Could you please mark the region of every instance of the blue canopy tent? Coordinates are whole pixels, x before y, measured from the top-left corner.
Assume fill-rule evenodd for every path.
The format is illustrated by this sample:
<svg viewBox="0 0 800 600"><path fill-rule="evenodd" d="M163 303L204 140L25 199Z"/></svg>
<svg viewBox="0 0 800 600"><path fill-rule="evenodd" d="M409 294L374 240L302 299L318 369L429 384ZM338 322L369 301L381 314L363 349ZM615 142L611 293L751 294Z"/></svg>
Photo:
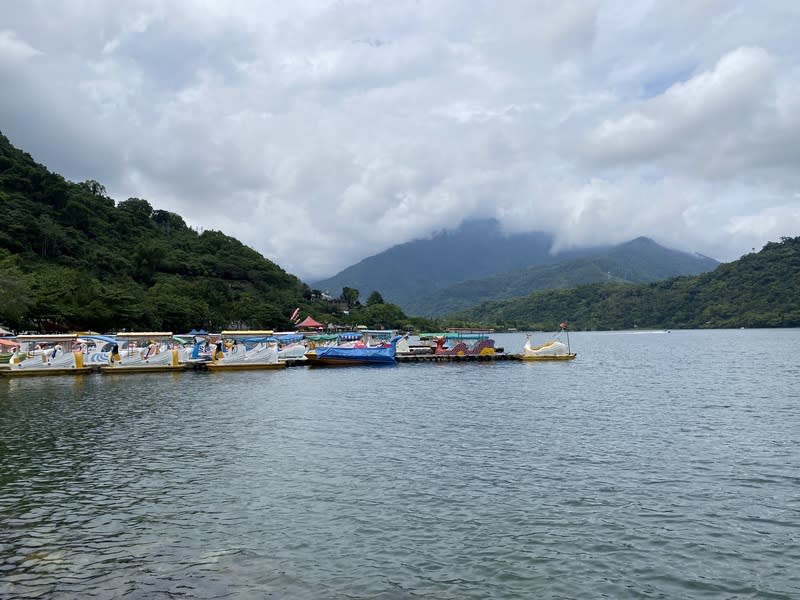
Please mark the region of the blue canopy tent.
<svg viewBox="0 0 800 600"><path fill-rule="evenodd" d="M302 334L281 334L276 336L272 339L275 339L282 344L287 344L301 341L306 337Z"/></svg>

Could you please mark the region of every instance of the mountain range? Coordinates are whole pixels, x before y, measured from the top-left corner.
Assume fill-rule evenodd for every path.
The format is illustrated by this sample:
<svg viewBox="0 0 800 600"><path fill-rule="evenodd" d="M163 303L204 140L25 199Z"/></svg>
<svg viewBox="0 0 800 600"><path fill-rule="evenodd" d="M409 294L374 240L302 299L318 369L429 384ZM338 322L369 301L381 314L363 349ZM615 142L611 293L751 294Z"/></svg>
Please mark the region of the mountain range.
<svg viewBox="0 0 800 600"><path fill-rule="evenodd" d="M366 304L321 299L308 285L232 237L218 231L195 231L177 214L153 208L145 199L112 200L98 181L70 182L39 164L0 134L0 305L0 322L16 331L33 328L43 331L142 329L184 331L196 326L217 330L227 328L290 328L293 313L312 314L321 322L429 331L444 326L491 326L549 330L565 319L579 329L618 329L636 327L800 327L800 236L768 243L763 250L722 265L706 257L669 250L644 237L616 246L551 253L553 238L544 232L503 236L496 221L470 222L453 232L442 232L430 239L403 244L344 270L345 283L372 297ZM411 297L409 290L417 295L418 306L449 313L447 319L435 320L406 316L398 306L370 293L377 290L391 298ZM471 303L481 297L480 303L451 314L454 303Z"/></svg>
<svg viewBox="0 0 800 600"><path fill-rule="evenodd" d="M314 288L327 291L336 297L344 287L357 288L364 296L378 290L385 299L398 305L409 314L436 317L464 309L484 301L524 296L538 290L557 289L610 280L637 283L647 283L682 275L693 275L714 270L720 263L709 257L668 249L645 237L614 246L579 248L553 253L554 238L550 233L536 232L504 235L496 219L468 221L455 231L441 231L428 239L419 239L392 247L345 269L333 277L311 283Z"/></svg>

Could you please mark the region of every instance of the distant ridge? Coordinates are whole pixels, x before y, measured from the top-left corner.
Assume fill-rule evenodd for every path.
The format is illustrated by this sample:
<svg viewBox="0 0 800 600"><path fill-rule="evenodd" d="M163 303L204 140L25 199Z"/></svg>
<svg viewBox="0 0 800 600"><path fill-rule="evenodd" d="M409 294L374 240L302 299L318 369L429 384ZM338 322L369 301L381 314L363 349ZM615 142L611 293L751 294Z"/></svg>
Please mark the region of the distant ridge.
<svg viewBox="0 0 800 600"><path fill-rule="evenodd" d="M606 280L628 281L640 283L655 281L678 275L691 275L713 270L719 263L713 259L665 248L648 238L641 237L620 245L577 249L551 254L554 238L552 234L541 232L504 235L496 219L466 221L458 230L440 232L430 238L407 242L365 259L330 278L311 283L312 287L338 295L345 286L358 289L364 297L377 290L389 301L397 304L409 314L436 316L463 309L483 301L522 296L537 290L569 287Z"/></svg>
<svg viewBox="0 0 800 600"><path fill-rule="evenodd" d="M481 302L524 296L536 291L567 288L606 281L645 283L658 281L681 275L694 275L714 270L719 264L717 260L665 248L648 238L640 237L591 256L558 262L554 264L498 274L488 278L466 281L442 289L432 294L420 298L408 306L407 310L415 314L434 317L465 309Z"/></svg>
<svg viewBox="0 0 800 600"><path fill-rule="evenodd" d="M621 282L604 282L564 289L540 291L521 297L485 302L448 316L449 323L550 330L566 319L572 328L581 330L628 329L636 328L649 329L768 327L799 327L800 321L800 237L785 237L779 242L769 242L760 252L748 254L736 261L719 265L714 271L692 276L682 276L645 284L633 284Z"/></svg>

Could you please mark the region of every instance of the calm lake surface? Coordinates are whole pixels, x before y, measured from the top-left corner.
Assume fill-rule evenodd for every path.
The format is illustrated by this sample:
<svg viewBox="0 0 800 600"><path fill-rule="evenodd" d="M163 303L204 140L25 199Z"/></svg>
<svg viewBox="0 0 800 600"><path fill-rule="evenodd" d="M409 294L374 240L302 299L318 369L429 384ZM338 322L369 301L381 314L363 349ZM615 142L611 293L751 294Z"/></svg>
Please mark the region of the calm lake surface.
<svg viewBox="0 0 800 600"><path fill-rule="evenodd" d="M310 369L301 367L272 372L153 374L0 380L0 597L373 599L688 598L800 598L800 330L570 333L577 360L567 363L404 364L385 368ZM507 351L520 352L525 336L505 334L495 338Z"/></svg>

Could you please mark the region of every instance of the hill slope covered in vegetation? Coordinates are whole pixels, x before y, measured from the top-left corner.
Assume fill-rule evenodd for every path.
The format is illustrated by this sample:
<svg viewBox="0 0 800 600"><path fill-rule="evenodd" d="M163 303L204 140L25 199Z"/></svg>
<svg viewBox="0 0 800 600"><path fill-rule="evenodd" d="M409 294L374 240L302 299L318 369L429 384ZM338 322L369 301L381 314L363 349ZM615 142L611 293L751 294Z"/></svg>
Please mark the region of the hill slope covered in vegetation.
<svg viewBox="0 0 800 600"><path fill-rule="evenodd" d="M689 277L680 277L644 285L611 282L586 285L575 288L537 292L521 298L482 303L472 308L450 315L448 319L452 324L476 324L548 330L567 318L576 329L590 330L646 328L800 327L800 237L786 237L777 242L769 242L760 252L749 254L734 262L721 265L711 272Z"/></svg>
<svg viewBox="0 0 800 600"><path fill-rule="evenodd" d="M346 286L363 290L380 290L386 298L412 314L436 317L486 301L525 295L537 290L568 287L605 280L611 276L614 280L646 283L680 275L693 275L712 270L720 263L710 258L666 248L647 238L640 238L614 246L572 248L553 253L554 235L542 232L504 234L496 219L481 219L464 222L457 230L440 232L428 239L420 239L394 246L345 269L333 277L312 283L313 287L336 295Z"/></svg>
<svg viewBox="0 0 800 600"><path fill-rule="evenodd" d="M525 296L535 291L575 287L579 285L609 281L636 283L648 283L682 275L693 275L711 271L719 265L718 261L704 256L668 249L645 237L641 237L605 250L599 249L592 255L495 275L489 278L467 281L447 287L410 303L406 308L415 315L438 316L471 307L483 301L496 300Z"/></svg>
<svg viewBox="0 0 800 600"><path fill-rule="evenodd" d="M194 326L216 329L239 321L252 327L288 325L288 317L308 289L295 277L235 239L215 230L199 233L187 226L179 215L154 208L144 199L133 198L117 203L107 196L103 186L94 180L75 184L37 164L29 155L13 147L7 138L0 135L0 264L0 321L18 330L30 328L56 330L89 328L102 331L128 328L182 331Z"/></svg>
<svg viewBox="0 0 800 600"><path fill-rule="evenodd" d="M182 216L152 207L148 201L134 197L116 203L96 180L74 183L40 165L0 134L0 275L0 322L16 330L62 331L81 330L118 331L122 329L184 331L201 327L214 331L229 328L293 329L290 315L299 307L301 315L313 314L320 322L392 328L433 327L425 322L406 316L398 306L386 302L375 289L364 306L358 301L359 291L352 288L331 302L315 296L307 285L238 240L216 230L199 232L187 226Z"/></svg>

